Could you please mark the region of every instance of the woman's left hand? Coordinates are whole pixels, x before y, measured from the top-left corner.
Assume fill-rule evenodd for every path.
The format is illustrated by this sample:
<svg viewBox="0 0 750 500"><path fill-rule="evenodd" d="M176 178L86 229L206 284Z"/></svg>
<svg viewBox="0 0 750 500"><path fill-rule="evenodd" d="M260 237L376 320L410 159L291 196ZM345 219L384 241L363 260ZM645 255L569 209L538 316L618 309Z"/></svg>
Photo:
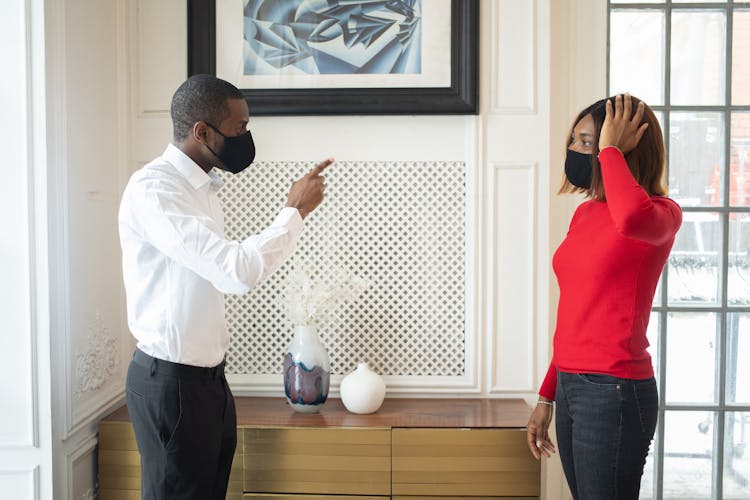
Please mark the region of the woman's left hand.
<svg viewBox="0 0 750 500"><path fill-rule="evenodd" d="M548 431L551 423L553 410L551 404L538 403L531 415L527 427L527 441L530 451L537 460L540 460L542 454L549 458L555 451L555 447L549 435Z"/></svg>
<svg viewBox="0 0 750 500"><path fill-rule="evenodd" d="M609 146L617 147L624 155L634 149L640 141L648 126L648 123L641 124L646 104L640 101L634 113L632 113L632 100L630 94L625 94L623 100L623 95L616 95L613 112L611 100L606 100L606 116L600 132L599 141L599 151Z"/></svg>

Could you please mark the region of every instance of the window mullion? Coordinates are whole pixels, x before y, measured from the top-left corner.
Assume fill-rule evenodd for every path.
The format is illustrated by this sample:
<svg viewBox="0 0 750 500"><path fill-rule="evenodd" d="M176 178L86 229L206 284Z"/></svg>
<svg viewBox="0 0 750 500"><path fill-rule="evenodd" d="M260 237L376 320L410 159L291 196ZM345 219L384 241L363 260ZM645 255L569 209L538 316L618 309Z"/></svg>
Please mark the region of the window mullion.
<svg viewBox="0 0 750 500"><path fill-rule="evenodd" d="M661 315L660 339L663 347L659 352L659 361L660 379L659 383L660 405L657 431L656 450L654 457L654 465L656 472L656 487L655 496L656 500L663 500L664 474L665 432L666 409L665 411L667 370L666 361L667 328L669 311L669 286L667 278L662 288L663 298L662 304L666 310ZM671 1L667 0L664 17L665 21L664 34L664 58L663 63L664 79L664 134L666 159L670 158L670 133L672 117L671 112L671 27L672 15ZM665 266L665 277L668 277L669 266ZM670 162L667 160L667 174L669 177Z"/></svg>
<svg viewBox="0 0 750 500"><path fill-rule="evenodd" d="M719 359L717 365L719 369L718 378L719 411L716 426L717 435L715 441L716 450L715 475L714 480L716 489L715 494L717 498L723 498L723 478L725 442L726 386L727 366L726 368L727 352L728 262L730 221L731 181L731 165L732 73L733 8L728 6L726 13L725 64L725 105L724 160L723 205L728 211L723 214L722 255L721 261L722 283L722 289L720 325Z"/></svg>

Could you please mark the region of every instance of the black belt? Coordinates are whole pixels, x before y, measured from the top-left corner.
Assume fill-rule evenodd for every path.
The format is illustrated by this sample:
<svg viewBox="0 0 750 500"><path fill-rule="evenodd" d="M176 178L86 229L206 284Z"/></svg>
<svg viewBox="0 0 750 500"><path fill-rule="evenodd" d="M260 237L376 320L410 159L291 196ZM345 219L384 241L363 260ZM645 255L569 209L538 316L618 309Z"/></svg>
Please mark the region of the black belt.
<svg viewBox="0 0 750 500"><path fill-rule="evenodd" d="M132 360L139 365L149 370L152 375L157 374L171 376L177 378L216 378L224 375L225 360L213 367L201 367L176 363L156 358L149 355L138 349L136 349Z"/></svg>

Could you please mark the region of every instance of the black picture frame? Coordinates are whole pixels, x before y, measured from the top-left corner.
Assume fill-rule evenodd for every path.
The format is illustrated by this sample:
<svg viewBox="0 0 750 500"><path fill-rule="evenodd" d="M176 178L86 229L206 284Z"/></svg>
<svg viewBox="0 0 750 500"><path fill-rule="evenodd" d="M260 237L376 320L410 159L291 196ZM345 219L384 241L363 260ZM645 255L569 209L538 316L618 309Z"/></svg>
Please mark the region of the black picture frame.
<svg viewBox="0 0 750 500"><path fill-rule="evenodd" d="M339 88L279 89L242 89L253 115L318 115L375 114L379 115L398 114L477 114L479 106L478 72L479 50L479 0L451 0L451 86L442 88L417 87L413 88ZM188 75L203 73L216 74L216 0L188 0Z"/></svg>

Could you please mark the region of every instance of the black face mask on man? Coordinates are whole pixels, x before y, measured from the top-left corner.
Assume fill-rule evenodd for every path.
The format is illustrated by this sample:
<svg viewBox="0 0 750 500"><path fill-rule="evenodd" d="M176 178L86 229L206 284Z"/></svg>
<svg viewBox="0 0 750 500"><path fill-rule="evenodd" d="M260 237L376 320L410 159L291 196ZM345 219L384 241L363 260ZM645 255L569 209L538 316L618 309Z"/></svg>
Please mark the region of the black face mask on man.
<svg viewBox="0 0 750 500"><path fill-rule="evenodd" d="M226 136L214 126L206 122L207 125L224 138L224 145L221 151L217 154L210 146L206 145L208 148L221 162L220 168L233 174L237 174L247 168L253 162L255 155L255 147L253 138L249 130L243 134L238 136Z"/></svg>
<svg viewBox="0 0 750 500"><path fill-rule="evenodd" d="M593 154L587 154L581 153L568 149L565 162L565 173L568 180L575 186L584 189L590 188L592 180L592 172Z"/></svg>

